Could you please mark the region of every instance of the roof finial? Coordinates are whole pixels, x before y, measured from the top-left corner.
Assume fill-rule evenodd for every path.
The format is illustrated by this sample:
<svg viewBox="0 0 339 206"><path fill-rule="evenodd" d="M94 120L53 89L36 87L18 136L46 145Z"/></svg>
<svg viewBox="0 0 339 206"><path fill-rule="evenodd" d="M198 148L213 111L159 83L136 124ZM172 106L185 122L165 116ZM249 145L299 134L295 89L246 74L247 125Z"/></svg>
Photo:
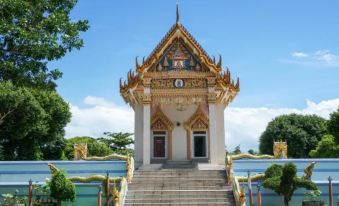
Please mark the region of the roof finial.
<svg viewBox="0 0 339 206"><path fill-rule="evenodd" d="M179 13L179 5L177 1L176 8L176 24L180 23L179 22L179 16L180 18Z"/></svg>

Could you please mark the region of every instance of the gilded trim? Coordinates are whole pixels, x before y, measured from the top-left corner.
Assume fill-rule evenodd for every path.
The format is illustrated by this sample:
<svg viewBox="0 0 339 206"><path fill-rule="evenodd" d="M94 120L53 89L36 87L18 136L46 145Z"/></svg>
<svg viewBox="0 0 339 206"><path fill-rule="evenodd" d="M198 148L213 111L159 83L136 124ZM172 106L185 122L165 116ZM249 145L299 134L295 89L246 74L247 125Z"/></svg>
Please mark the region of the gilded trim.
<svg viewBox="0 0 339 206"><path fill-rule="evenodd" d="M151 117L151 130L154 131L167 131L167 158L168 160L172 160L172 133L174 126L173 124L168 118L162 111L159 106L158 108L157 106L155 114Z"/></svg>

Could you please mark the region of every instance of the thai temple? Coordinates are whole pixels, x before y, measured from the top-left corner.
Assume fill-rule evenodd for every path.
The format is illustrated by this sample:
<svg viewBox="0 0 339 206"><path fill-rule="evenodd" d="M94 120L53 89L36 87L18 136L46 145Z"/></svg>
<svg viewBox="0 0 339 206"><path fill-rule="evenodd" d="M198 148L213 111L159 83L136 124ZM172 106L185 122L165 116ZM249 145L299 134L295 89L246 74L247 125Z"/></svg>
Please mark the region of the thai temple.
<svg viewBox="0 0 339 206"><path fill-rule="evenodd" d="M179 13L177 8L176 22L167 33L147 58L143 58L140 63L136 57L135 71L128 72L126 81L120 81L120 92L125 102L133 108L135 116L135 163L145 165L175 161L205 162L215 165L224 164L225 158L225 142L224 111L226 107L235 97L240 89L239 77L235 82L232 78L228 68L224 69L222 65L222 56L217 59L211 58L197 41L179 21Z"/></svg>
<svg viewBox="0 0 339 206"><path fill-rule="evenodd" d="M175 23L147 58L143 58L140 63L136 57L136 70L127 72L127 79L120 82L120 93L126 103L133 107L135 122L134 129L135 143L134 156L114 153L102 157L92 156L86 142L74 143L74 160L12 161L0 161L0 205L59 205L49 188L60 187L54 185L64 185L65 191L75 191L76 200L62 202L62 205L83 206L98 206L183 205L190 206L194 205L209 206L219 205L234 206L276 206L287 205L282 195L264 185L267 179L277 185L289 188L285 183L275 181L286 179L293 187L288 206L339 205L339 158L310 159L304 158L296 159L288 158L288 151L297 145L288 145L285 140L275 140L272 145L274 154L225 154L225 146L230 144L225 139L225 128L224 111L240 90L239 79L232 79L228 68L223 68L221 55L218 60L209 56L196 40L180 22L178 6ZM306 190L299 185L310 185L310 180L316 185L318 190ZM293 171L283 169L287 163L295 164ZM281 165L272 169L266 174L267 168L275 164ZM77 190L67 188L72 184ZM60 184L64 178L67 184ZM65 172L61 177L55 175Z"/></svg>

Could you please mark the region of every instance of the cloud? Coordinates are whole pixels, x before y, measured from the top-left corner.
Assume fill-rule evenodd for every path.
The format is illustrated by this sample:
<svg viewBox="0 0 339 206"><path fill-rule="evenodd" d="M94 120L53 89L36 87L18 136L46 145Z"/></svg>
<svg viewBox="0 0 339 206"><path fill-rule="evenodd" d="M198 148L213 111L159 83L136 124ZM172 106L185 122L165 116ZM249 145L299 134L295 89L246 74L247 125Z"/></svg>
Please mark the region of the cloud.
<svg viewBox="0 0 339 206"><path fill-rule="evenodd" d="M84 103L90 107L82 108L75 105L70 105L72 116L71 122L67 126L65 129L66 131L66 138L77 136L89 136L98 137L102 136L103 132L133 132L134 126L134 111L127 106L120 106L116 105L112 102L106 100L102 98L89 96L85 98Z"/></svg>
<svg viewBox="0 0 339 206"><path fill-rule="evenodd" d="M266 127L268 122L280 115L293 113L304 114L316 114L325 118L329 118L329 114L336 110L339 105L339 98L336 99L326 100L316 103L310 100L306 101L306 107L302 109L290 108L280 108L258 107L254 108L248 107L247 108L233 107L226 108L225 115L226 144L228 149L231 150L240 143L242 151L246 151L251 148L256 149L258 148L259 137ZM80 107L75 105L71 105L72 119L66 128L66 138L77 136L87 136L100 137L104 131L121 132L133 132L134 126L134 111L128 106L121 106L117 105L113 102L97 97L89 96L84 99L85 107Z"/></svg>
<svg viewBox="0 0 339 206"><path fill-rule="evenodd" d="M226 142L228 150L233 150L235 146L240 144L243 151L246 151L251 148L257 150L259 143L259 138L261 134L265 129L268 122L269 122L279 115L295 113L300 114L315 114L327 119L329 118L329 114L336 110L339 106L339 98L335 99L327 100L316 103L310 100L307 100L307 104L305 108L301 109L291 108L270 108L266 107L252 108L240 108L234 107L226 108L225 113L225 118Z"/></svg>
<svg viewBox="0 0 339 206"><path fill-rule="evenodd" d="M292 52L291 55L294 59L281 60L284 62L288 63L304 65L308 66L327 67L339 67L339 55L332 53L328 50L318 50L316 51L311 53L301 52Z"/></svg>
<svg viewBox="0 0 339 206"><path fill-rule="evenodd" d="M339 56L331 53L330 51L326 50L319 50L314 53L313 58L316 60L325 62L329 64L338 64L339 62Z"/></svg>
<svg viewBox="0 0 339 206"><path fill-rule="evenodd" d="M299 52L294 52L293 51L292 56L295 57L299 58L308 57L308 54L307 53Z"/></svg>

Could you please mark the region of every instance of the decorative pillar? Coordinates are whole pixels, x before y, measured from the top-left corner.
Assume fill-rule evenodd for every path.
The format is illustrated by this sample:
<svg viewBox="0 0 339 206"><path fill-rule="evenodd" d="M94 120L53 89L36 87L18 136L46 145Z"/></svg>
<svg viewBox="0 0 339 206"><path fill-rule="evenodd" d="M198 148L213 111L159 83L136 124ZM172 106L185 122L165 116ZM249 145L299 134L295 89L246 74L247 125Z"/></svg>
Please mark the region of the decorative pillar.
<svg viewBox="0 0 339 206"><path fill-rule="evenodd" d="M134 120L135 120L134 125L134 129L135 147L135 151L134 155L135 159L136 162L141 164L143 159L143 104L138 104L134 105L134 110L135 116Z"/></svg>
<svg viewBox="0 0 339 206"><path fill-rule="evenodd" d="M331 176L328 177L329 185L329 206L333 206L333 195L332 184L332 180Z"/></svg>
<svg viewBox="0 0 339 206"><path fill-rule="evenodd" d="M150 138L150 104L144 104L143 111L143 122L144 126L143 131L143 164L146 165L150 164L150 143L151 145Z"/></svg>
<svg viewBox="0 0 339 206"><path fill-rule="evenodd" d="M210 163L213 164L218 164L218 147L217 128L217 119L216 121L217 115L215 87L215 78L209 78L207 79L208 87L208 95L209 115L209 145Z"/></svg>
<svg viewBox="0 0 339 206"><path fill-rule="evenodd" d="M218 164L217 149L218 145L217 138L216 117L216 107L215 103L213 103L209 102L209 137L210 143L209 147L210 159L211 164Z"/></svg>
<svg viewBox="0 0 339 206"><path fill-rule="evenodd" d="M151 124L150 126L151 116L151 91L150 87L151 83L151 79L149 78L144 78L143 81L144 88L143 103L143 165L149 165L150 163L150 150L151 146L150 137L151 133L150 130Z"/></svg>

